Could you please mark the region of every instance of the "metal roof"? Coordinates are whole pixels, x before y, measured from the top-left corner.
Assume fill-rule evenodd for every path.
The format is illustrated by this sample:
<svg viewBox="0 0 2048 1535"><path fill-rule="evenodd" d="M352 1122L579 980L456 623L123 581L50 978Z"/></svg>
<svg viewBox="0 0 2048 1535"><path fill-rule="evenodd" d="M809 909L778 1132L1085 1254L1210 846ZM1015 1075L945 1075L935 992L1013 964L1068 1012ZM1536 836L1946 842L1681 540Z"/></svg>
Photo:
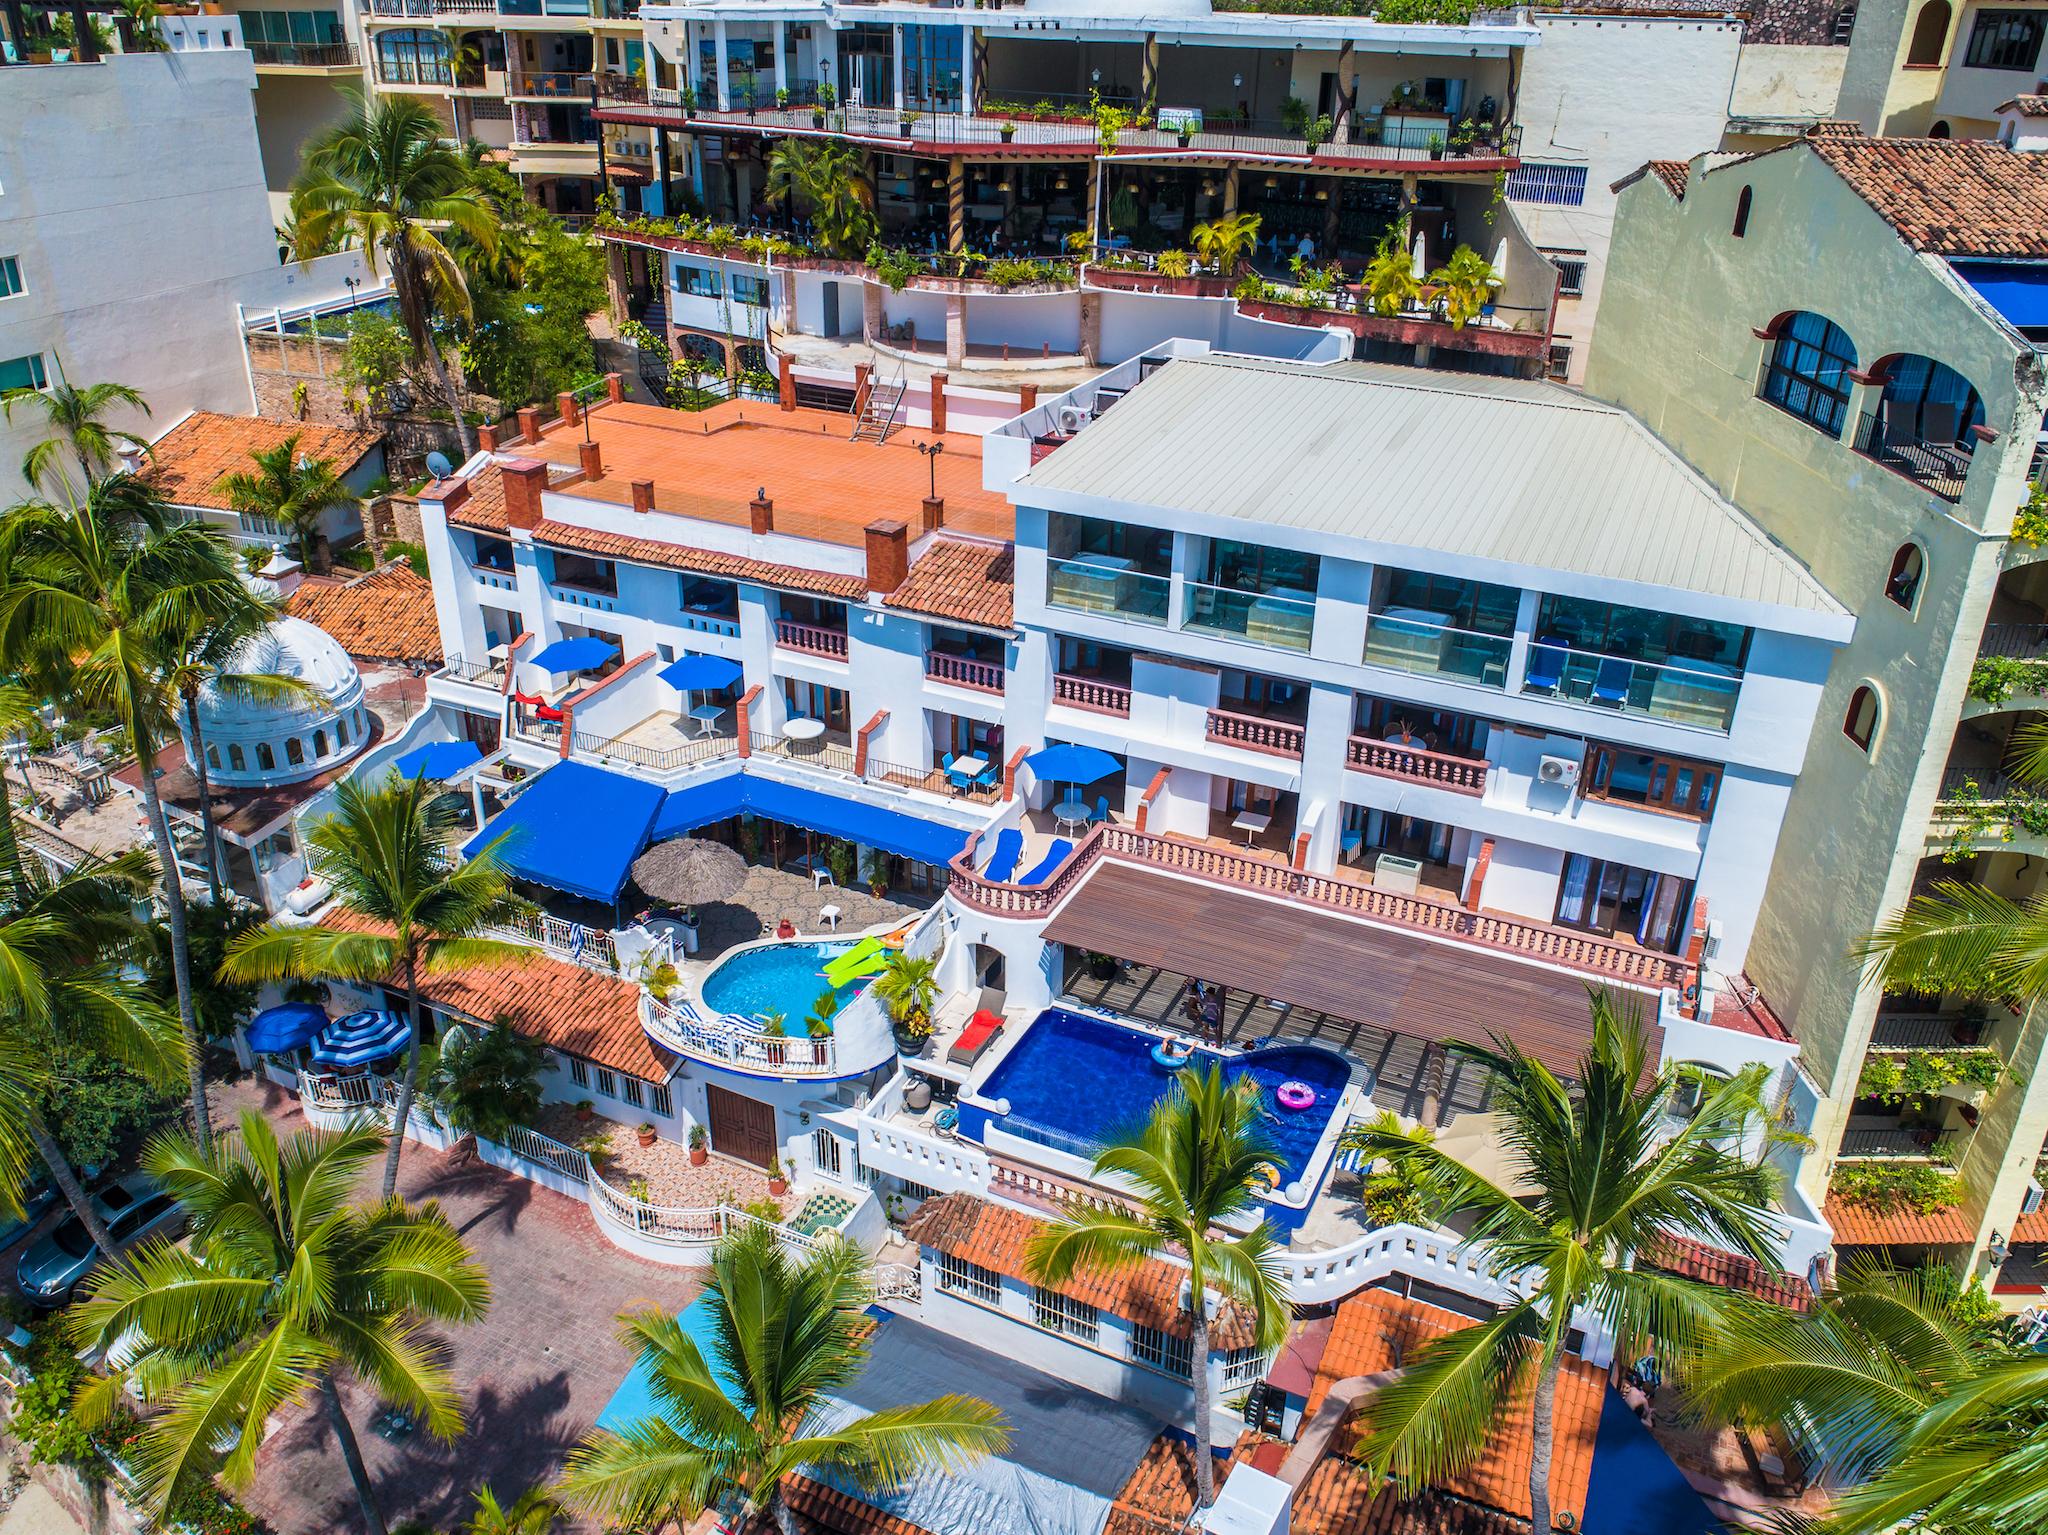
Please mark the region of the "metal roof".
<svg viewBox="0 0 2048 1535"><path fill-rule="evenodd" d="M1627 412L1555 385L1358 363L1314 365L1214 355L1173 360L1029 471L1021 486L1350 538L1468 558L1629 582L1832 616L1846 613L1814 576Z"/></svg>

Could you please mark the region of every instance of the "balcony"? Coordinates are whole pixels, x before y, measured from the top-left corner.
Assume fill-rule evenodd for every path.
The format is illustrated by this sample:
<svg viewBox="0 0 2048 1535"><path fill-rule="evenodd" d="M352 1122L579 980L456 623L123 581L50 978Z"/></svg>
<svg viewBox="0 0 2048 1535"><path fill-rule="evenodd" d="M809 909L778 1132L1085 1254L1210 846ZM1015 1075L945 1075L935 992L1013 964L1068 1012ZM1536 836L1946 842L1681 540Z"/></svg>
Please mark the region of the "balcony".
<svg viewBox="0 0 2048 1535"><path fill-rule="evenodd" d="M1368 616L1363 663L1498 689L1504 688L1513 641L1509 636L1450 626L1429 615L1395 609Z"/></svg>
<svg viewBox="0 0 2048 1535"><path fill-rule="evenodd" d="M1961 1014L1882 1013L1874 1020L1869 1048L1882 1051L1951 1050L1971 1048L1961 1036L1972 1026L1981 1032L1990 1020L1983 1018L1966 1019Z"/></svg>
<svg viewBox="0 0 2048 1535"><path fill-rule="evenodd" d="M1073 557L1048 559L1047 605L1060 609L1107 615L1156 626L1165 626L1167 619L1171 578L1139 570L1129 558L1104 554L1087 554Z"/></svg>
<svg viewBox="0 0 2048 1535"><path fill-rule="evenodd" d="M1191 581L1184 582L1183 627L1188 631L1242 638L1256 643L1305 652L1310 648L1315 612L1314 592L1279 587L1264 593Z"/></svg>
<svg viewBox="0 0 2048 1535"><path fill-rule="evenodd" d="M1854 451L1951 503L1961 500L1972 455L1951 437L1941 441L1910 429L1904 430L1889 423L1883 411L1865 411L1860 418L1852 444Z"/></svg>
<svg viewBox="0 0 2048 1535"><path fill-rule="evenodd" d="M1279 719L1238 713L1217 708L1206 711L1205 739L1209 742L1234 746L1271 755L1300 759L1305 741L1305 728L1299 724Z"/></svg>
<svg viewBox="0 0 2048 1535"><path fill-rule="evenodd" d="M1101 679L1064 673L1053 677L1053 702L1060 705L1119 717L1128 718L1131 707L1131 686Z"/></svg>
<svg viewBox="0 0 2048 1535"><path fill-rule="evenodd" d="M445 60L420 60L379 56L376 61L376 77L381 86L402 88L453 89L454 81L451 65Z"/></svg>
<svg viewBox="0 0 2048 1535"><path fill-rule="evenodd" d="M448 15L481 16L496 15L498 7L494 0L362 0L361 9L364 14L379 18L406 19L428 19Z"/></svg>
<svg viewBox="0 0 2048 1535"><path fill-rule="evenodd" d="M1741 674L1733 668L1710 662L1674 665L1574 649L1550 639L1533 642L1521 691L1624 714L1652 718L1724 734L1729 731L1741 686Z"/></svg>
<svg viewBox="0 0 2048 1535"><path fill-rule="evenodd" d="M1428 785L1458 793L1477 796L1484 794L1489 765L1483 760L1465 758L1355 734L1347 742L1347 766L1363 772Z"/></svg>
<svg viewBox="0 0 2048 1535"><path fill-rule="evenodd" d="M1882 1125L1878 1126L1852 1126L1844 1130L1837 1155L1839 1160L1930 1160L1950 1162L1953 1152L1954 1129L1925 1126Z"/></svg>
<svg viewBox="0 0 2048 1535"><path fill-rule="evenodd" d="M930 680L977 691L999 695L1004 692L1005 672L1001 663L933 651L927 653L925 675Z"/></svg>
<svg viewBox="0 0 2048 1535"><path fill-rule="evenodd" d="M360 57L354 45L344 42L306 44L250 40L246 45L257 68L353 69L360 67Z"/></svg>
<svg viewBox="0 0 2048 1535"><path fill-rule="evenodd" d="M517 98L551 100L556 99L591 100L592 76L589 72L511 70L506 75L508 95Z"/></svg>
<svg viewBox="0 0 2048 1535"><path fill-rule="evenodd" d="M842 662L848 660L848 637L845 631L787 619L777 619L775 627L775 642L778 647L804 654Z"/></svg>

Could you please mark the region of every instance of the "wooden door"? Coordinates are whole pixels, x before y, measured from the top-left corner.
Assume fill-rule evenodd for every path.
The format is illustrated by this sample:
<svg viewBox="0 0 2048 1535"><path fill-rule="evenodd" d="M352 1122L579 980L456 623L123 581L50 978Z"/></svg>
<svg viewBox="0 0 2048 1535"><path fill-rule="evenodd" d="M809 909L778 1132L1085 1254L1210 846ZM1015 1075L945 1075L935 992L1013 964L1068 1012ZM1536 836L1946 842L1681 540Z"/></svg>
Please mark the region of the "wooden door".
<svg viewBox="0 0 2048 1535"><path fill-rule="evenodd" d="M776 1155L775 1116L772 1106L713 1085L708 1087L711 1146L720 1153L765 1168Z"/></svg>

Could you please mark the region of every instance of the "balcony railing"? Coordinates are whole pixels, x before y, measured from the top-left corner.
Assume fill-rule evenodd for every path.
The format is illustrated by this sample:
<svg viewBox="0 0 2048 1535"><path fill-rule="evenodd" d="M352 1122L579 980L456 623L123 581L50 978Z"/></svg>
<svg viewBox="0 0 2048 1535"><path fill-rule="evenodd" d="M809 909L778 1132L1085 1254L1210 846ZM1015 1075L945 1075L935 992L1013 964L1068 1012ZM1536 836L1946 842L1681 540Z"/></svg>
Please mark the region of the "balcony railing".
<svg viewBox="0 0 2048 1535"><path fill-rule="evenodd" d="M1354 734L1347 744L1347 765L1372 774L1424 783L1458 793L1483 795L1489 766L1485 761L1463 758Z"/></svg>
<svg viewBox="0 0 2048 1535"><path fill-rule="evenodd" d="M472 662L457 654L448 657L441 668L432 675L450 680L496 686L504 678L504 663L494 661Z"/></svg>
<svg viewBox="0 0 2048 1535"><path fill-rule="evenodd" d="M1885 1126L1872 1128L1847 1128L1843 1132L1838 1155L1839 1159L1904 1159L1949 1160L1955 1130L1926 1127Z"/></svg>
<svg viewBox="0 0 2048 1535"><path fill-rule="evenodd" d="M1969 1048L1960 1044L1956 1036L1957 1027L1963 1022L1959 1014L1912 1014L1881 1014L1874 1020L1869 1048L1879 1050L1947 1050Z"/></svg>
<svg viewBox="0 0 2048 1535"><path fill-rule="evenodd" d="M392 86L418 86L452 88L454 81L451 67L446 60L417 60L379 56L376 65L377 78L381 84Z"/></svg>
<svg viewBox="0 0 2048 1535"><path fill-rule="evenodd" d="M1056 704L1128 718L1131 707L1131 689L1129 685L1069 674L1056 674L1053 679L1053 700Z"/></svg>
<svg viewBox="0 0 2048 1535"><path fill-rule="evenodd" d="M1368 617L1363 660L1368 664L1416 673L1437 675L1499 689L1505 686L1512 641L1510 637L1455 627L1428 619L1395 613L1377 613Z"/></svg>
<svg viewBox="0 0 2048 1535"><path fill-rule="evenodd" d="M1185 583L1183 625L1187 630L1239 636L1257 643L1304 652L1310 648L1316 603L1313 593L1283 588L1261 593L1191 581Z"/></svg>
<svg viewBox="0 0 2048 1535"><path fill-rule="evenodd" d="M651 1039L679 1054L752 1072L785 1076L833 1076L838 1074L837 1040L832 1036L821 1037L770 1035L758 1025L734 1015L705 1015L687 1003L667 1004L643 993L642 1008L644 1026Z"/></svg>
<svg viewBox="0 0 2048 1535"><path fill-rule="evenodd" d="M578 756L628 764L654 772L668 772L735 754L739 747L734 735L716 734L693 738L662 748L576 729L572 738L572 751ZM559 740L559 726L554 739Z"/></svg>
<svg viewBox="0 0 2048 1535"><path fill-rule="evenodd" d="M1995 623L1987 625L1979 649L1979 655L2028 660L2048 659L2048 625L2029 623Z"/></svg>
<svg viewBox="0 0 2048 1535"><path fill-rule="evenodd" d="M1729 730L1741 686L1742 676L1731 668L1710 670L1706 664L1681 665L1652 662L1575 649L1550 641L1532 642L1522 688L1523 693L1556 697L1577 703L1724 733Z"/></svg>
<svg viewBox="0 0 2048 1535"><path fill-rule="evenodd" d="M1230 745L1273 755L1300 758L1306 736L1304 727L1293 722L1241 714L1221 709L1209 709L1206 718L1206 739L1211 742Z"/></svg>
<svg viewBox="0 0 2048 1535"><path fill-rule="evenodd" d="M246 44L256 65L312 67L359 67L359 56L355 47L347 42L316 44L282 43L251 40Z"/></svg>
<svg viewBox="0 0 2048 1535"><path fill-rule="evenodd" d="M780 647L812 655L843 661L848 658L848 638L846 632L788 619L778 619L775 626L776 644Z"/></svg>
<svg viewBox="0 0 2048 1535"><path fill-rule="evenodd" d="M1002 664L937 652L928 652L926 658L926 676L930 679L965 688L997 694L1004 692L1004 668Z"/></svg>
<svg viewBox="0 0 2048 1535"><path fill-rule="evenodd" d="M617 957L613 936L608 932L583 926L544 911L525 917L515 917L493 929L498 935L534 943L551 953L599 972L617 973Z"/></svg>
<svg viewBox="0 0 2048 1535"><path fill-rule="evenodd" d="M397 18L429 18L445 15L495 15L498 8L494 0L363 0L362 10L371 16Z"/></svg>
<svg viewBox="0 0 2048 1535"><path fill-rule="evenodd" d="M1855 451L1951 502L1959 500L1964 491L1971 455L1954 442L1921 440L1916 434L1900 434L1890 427L1879 410L1862 413L1853 444Z"/></svg>
<svg viewBox="0 0 2048 1535"><path fill-rule="evenodd" d="M510 96L552 99L591 99L592 74L561 71L526 71L514 70L507 73L507 89Z"/></svg>
<svg viewBox="0 0 2048 1535"><path fill-rule="evenodd" d="M1076 611L1108 614L1142 623L1164 625L1167 619L1170 577L1139 571L1127 557L1092 554L1064 559L1048 559L1047 605Z"/></svg>

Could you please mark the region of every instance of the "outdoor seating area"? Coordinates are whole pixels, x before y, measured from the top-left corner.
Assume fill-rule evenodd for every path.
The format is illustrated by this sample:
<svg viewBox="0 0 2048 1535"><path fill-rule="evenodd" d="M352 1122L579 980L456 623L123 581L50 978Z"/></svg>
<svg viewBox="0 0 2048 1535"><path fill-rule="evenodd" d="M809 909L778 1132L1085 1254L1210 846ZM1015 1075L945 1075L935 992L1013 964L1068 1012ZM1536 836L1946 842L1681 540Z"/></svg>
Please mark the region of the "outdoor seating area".
<svg viewBox="0 0 2048 1535"><path fill-rule="evenodd" d="M573 1104L544 1104L533 1128L551 1139L587 1152L608 1184L662 1208L703 1209L720 1204L752 1206L771 1201L787 1213L802 1201L796 1194L772 1195L766 1171L737 1158L712 1152L703 1163L693 1165L687 1145L658 1138L645 1147L639 1144L634 1125L580 1113Z"/></svg>

